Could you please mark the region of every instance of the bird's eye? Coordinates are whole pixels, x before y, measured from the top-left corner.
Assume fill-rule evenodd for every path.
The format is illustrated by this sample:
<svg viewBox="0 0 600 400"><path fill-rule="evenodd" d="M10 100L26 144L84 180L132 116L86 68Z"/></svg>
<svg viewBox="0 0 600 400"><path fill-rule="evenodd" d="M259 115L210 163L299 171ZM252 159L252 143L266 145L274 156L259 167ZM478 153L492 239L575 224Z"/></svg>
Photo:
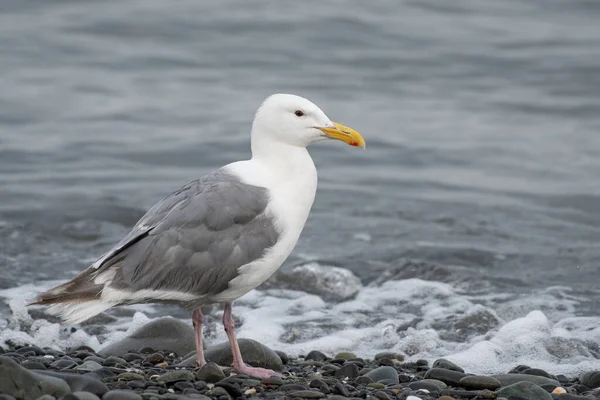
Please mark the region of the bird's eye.
<svg viewBox="0 0 600 400"><path fill-rule="evenodd" d="M296 110L295 113L295 114L297 117L301 117L304 116L304 112L300 110Z"/></svg>

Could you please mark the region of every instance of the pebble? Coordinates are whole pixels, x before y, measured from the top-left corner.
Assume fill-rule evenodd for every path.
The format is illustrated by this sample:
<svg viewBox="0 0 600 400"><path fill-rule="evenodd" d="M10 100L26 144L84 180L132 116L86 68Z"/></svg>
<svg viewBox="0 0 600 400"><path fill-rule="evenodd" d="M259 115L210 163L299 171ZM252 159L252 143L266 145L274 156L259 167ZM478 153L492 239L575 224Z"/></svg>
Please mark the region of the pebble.
<svg viewBox="0 0 600 400"><path fill-rule="evenodd" d="M144 363L157 364L164 362L165 358L163 354L159 353L153 353L149 355L143 360Z"/></svg>
<svg viewBox="0 0 600 400"><path fill-rule="evenodd" d="M443 382L449 385L457 386L460 380L466 376L466 374L460 372L442 368L431 368L425 373L424 377L426 378L435 379Z"/></svg>
<svg viewBox="0 0 600 400"><path fill-rule="evenodd" d="M124 390L111 390L106 393L102 396L102 400L142 400L142 396L132 391Z"/></svg>
<svg viewBox="0 0 600 400"><path fill-rule="evenodd" d="M336 371L335 372L335 376L339 378L343 378L354 379L359 376L359 369L357 365L353 364L346 364Z"/></svg>
<svg viewBox="0 0 600 400"><path fill-rule="evenodd" d="M306 390L297 390L299 391L294 391L288 392L289 396L294 397L310 399L319 399L324 398L327 396L326 395L318 391Z"/></svg>
<svg viewBox="0 0 600 400"><path fill-rule="evenodd" d="M432 366L432 368L441 368L459 372L464 373L464 369L448 360L443 358L442 358L435 360Z"/></svg>
<svg viewBox="0 0 600 400"><path fill-rule="evenodd" d="M328 359L328 357L323 353L319 351L315 350L314 350L310 352L305 356L305 360L324 361Z"/></svg>
<svg viewBox="0 0 600 400"><path fill-rule="evenodd" d="M535 384L539 386L547 384L550 385L554 385L554 387L561 386L559 382L555 380L544 377L534 375L530 375L518 373L511 373L507 374L490 375L491 377L496 379L501 382L502 386L508 386L518 382L527 381ZM530 369L528 367L521 370Z"/></svg>
<svg viewBox="0 0 600 400"><path fill-rule="evenodd" d="M354 359L358 357L353 353L349 352L340 352L336 354L334 358L336 359L345 360Z"/></svg>
<svg viewBox="0 0 600 400"><path fill-rule="evenodd" d="M579 380L581 384L589 387L590 388L596 388L600 387L600 371L589 371L591 372L587 372L580 375Z"/></svg>
<svg viewBox="0 0 600 400"><path fill-rule="evenodd" d="M182 358L159 346L159 351L149 347L142 352L131 350L120 356L99 357L92 349L77 349L65 355L58 352L51 354L56 359L47 359L50 350L41 349L45 354L35 349L7 349L21 365L14 362L12 358L0 356L0 392L6 393L4 389L7 381L3 379L7 371L9 376L27 374L35 381L45 379L62 387L63 393L36 393L27 397L36 400L46 394L45 399L82 400L142 399L147 400L193 399L202 400L320 399L335 400L361 399L368 400L450 400L466 398L494 399L498 390L497 400L516 398L532 400L587 400L598 397L600 383L595 382L600 371L588 371L576 379L550 375L545 371L525 366L513 368L512 373L488 376L463 374L461 367L444 359L437 359L429 369L426 359L415 362L400 363L401 355L391 352L380 353L372 360L359 358L348 352L329 358L323 353L315 350L302 359L290 358L283 353L273 352L282 363L285 358L284 376L275 376L260 380L237 373L228 365L207 364L203 368L180 366ZM37 365L54 369L45 371L23 368ZM10 394L0 396L0 400L12 400L20 397ZM70 366L71 372L57 372L62 368ZM560 378L561 385L553 378Z"/></svg>
<svg viewBox="0 0 600 400"><path fill-rule="evenodd" d="M97 362L90 360L86 361L85 361L80 365L74 368L75 370L89 372L95 371L100 369L104 367L103 366Z"/></svg>
<svg viewBox="0 0 600 400"><path fill-rule="evenodd" d="M522 381L502 388L496 392L497 396L505 397L509 399L512 397L517 397L526 399L531 400L553 400L552 395L542 388L535 384L531 382L526 381Z"/></svg>
<svg viewBox="0 0 600 400"><path fill-rule="evenodd" d="M408 387L409 387L413 390L417 390L424 389L429 391L430 392L438 392L441 390L438 386L433 383L421 381L417 381L409 383Z"/></svg>
<svg viewBox="0 0 600 400"><path fill-rule="evenodd" d="M130 372L126 372L118 375L117 378L118 381L145 381L146 378L141 374Z"/></svg>
<svg viewBox="0 0 600 400"><path fill-rule="evenodd" d="M364 376L369 378L376 382L389 381L389 383L399 383L398 373L395 368L388 366L382 366L368 372Z"/></svg>
<svg viewBox="0 0 600 400"><path fill-rule="evenodd" d="M468 389L477 390L481 390L486 389L491 390L495 390L501 387L503 385L497 379L490 377L484 376L475 375L471 376L467 376L463 378L459 381L458 386Z"/></svg>
<svg viewBox="0 0 600 400"><path fill-rule="evenodd" d="M161 375L158 377L157 381L162 383L169 384L181 381L193 381L195 377L194 373L190 371L186 370L177 370L175 371L171 371Z"/></svg>
<svg viewBox="0 0 600 400"><path fill-rule="evenodd" d="M205 365L197 372L196 377L197 380L204 381L208 383L214 383L219 381L225 378L225 376L223 372L216 363L209 362Z"/></svg>

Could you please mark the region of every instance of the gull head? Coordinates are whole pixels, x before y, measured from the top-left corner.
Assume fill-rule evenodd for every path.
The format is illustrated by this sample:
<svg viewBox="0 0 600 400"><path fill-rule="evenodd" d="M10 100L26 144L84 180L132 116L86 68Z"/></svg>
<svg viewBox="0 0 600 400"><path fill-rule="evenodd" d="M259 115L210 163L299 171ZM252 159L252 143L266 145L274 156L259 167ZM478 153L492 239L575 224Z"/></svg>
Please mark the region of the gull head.
<svg viewBox="0 0 600 400"><path fill-rule="evenodd" d="M361 135L353 129L330 120L322 110L309 100L292 94L275 94L270 96L265 100L256 113L252 130L253 140L259 140L266 139L300 147L305 147L314 142L329 139L339 140L353 146L365 148L365 142Z"/></svg>

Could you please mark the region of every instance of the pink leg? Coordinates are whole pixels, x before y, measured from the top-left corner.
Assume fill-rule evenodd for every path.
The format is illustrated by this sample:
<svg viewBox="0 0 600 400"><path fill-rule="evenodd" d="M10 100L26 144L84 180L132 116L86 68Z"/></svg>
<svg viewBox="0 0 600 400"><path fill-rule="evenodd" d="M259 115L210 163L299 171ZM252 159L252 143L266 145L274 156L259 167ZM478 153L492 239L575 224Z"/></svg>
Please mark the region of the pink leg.
<svg viewBox="0 0 600 400"><path fill-rule="evenodd" d="M226 303L224 308L223 321L224 327L227 334L232 351L234 369L241 373L254 377L261 378L261 379L268 378L274 375L278 376L282 376L282 375L272 370L260 368L248 367L243 361L242 357L235 333L235 325L232 316L232 303Z"/></svg>
<svg viewBox="0 0 600 400"><path fill-rule="evenodd" d="M200 307L194 309L192 313L192 318L194 329L195 334L196 354L196 362L199 367L205 366L206 362L204 355L202 340L202 326L204 322L204 316L202 313Z"/></svg>

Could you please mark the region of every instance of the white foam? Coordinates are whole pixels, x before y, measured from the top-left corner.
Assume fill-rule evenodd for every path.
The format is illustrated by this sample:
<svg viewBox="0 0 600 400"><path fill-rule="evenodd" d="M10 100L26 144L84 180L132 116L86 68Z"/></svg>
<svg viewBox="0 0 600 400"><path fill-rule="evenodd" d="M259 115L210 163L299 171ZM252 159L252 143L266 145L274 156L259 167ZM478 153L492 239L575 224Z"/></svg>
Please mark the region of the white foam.
<svg viewBox="0 0 600 400"><path fill-rule="evenodd" d="M251 292L235 303L234 314L243 321L238 330L238 336L255 339L271 347L295 356L316 349L332 355L340 351L351 351L362 357L372 357L379 351L393 351L405 354L409 360L424 358L432 361L439 357L448 358L472 373L504 373L521 363L556 373L572 376L584 371L600 368L600 362L593 353L600 345L600 317L575 317L578 299L565 288L553 288L521 295L499 293L479 296L467 296L448 284L417 279L389 281L378 287L363 287L354 300L333 304L327 303L317 296L302 292L278 289ZM91 336L80 329L73 333L62 325L42 320L32 320L21 303L58 282L39 284L0 291L0 296L8 298L13 315L0 334L0 343L7 340L60 348L83 344L99 349L121 339L152 319L148 315L161 310L149 305L129 306L136 311L133 317L122 317L109 326L110 333L104 337ZM208 344L226 341L220 322L220 315L209 317Z"/></svg>

